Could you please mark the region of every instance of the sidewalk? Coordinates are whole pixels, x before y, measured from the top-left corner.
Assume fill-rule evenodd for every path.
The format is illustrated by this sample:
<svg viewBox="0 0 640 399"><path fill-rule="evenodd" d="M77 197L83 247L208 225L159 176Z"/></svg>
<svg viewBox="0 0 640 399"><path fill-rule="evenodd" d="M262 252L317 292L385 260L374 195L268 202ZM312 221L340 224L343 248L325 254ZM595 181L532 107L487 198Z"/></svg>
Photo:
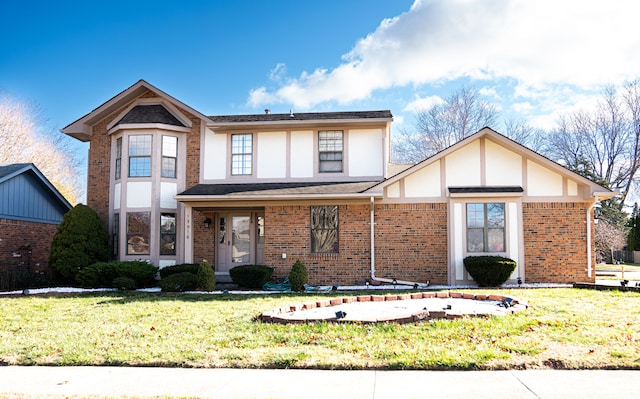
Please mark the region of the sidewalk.
<svg viewBox="0 0 640 399"><path fill-rule="evenodd" d="M205 398L301 398L308 399L345 398L392 399L413 398L582 398L638 398L640 390L636 383L640 380L640 371L566 370L468 371L368 371L213 369L102 367L42 367L0 366L0 397L11 397L10 394L19 394L41 398L51 395L55 397L79 397L97 395L114 398L122 397Z"/></svg>

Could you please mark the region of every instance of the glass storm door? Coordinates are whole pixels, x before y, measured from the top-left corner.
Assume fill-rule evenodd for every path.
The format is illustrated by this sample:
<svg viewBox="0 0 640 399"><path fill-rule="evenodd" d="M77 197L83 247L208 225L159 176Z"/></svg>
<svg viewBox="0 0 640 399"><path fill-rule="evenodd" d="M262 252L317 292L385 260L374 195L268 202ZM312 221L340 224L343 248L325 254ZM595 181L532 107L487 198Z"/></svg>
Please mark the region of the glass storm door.
<svg viewBox="0 0 640 399"><path fill-rule="evenodd" d="M231 267L247 264L251 264L251 217L248 215L232 215L230 219L231 225L231 235L230 239L231 251Z"/></svg>

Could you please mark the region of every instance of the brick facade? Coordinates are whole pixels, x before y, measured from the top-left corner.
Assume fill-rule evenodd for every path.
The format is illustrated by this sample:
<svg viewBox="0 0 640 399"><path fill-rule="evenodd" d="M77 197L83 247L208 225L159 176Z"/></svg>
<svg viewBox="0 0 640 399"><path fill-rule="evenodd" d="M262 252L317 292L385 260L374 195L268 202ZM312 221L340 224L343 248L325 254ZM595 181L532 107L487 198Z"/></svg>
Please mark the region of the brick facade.
<svg viewBox="0 0 640 399"><path fill-rule="evenodd" d="M51 245L53 237L57 231L57 225L5 219L0 219L0 231L12 233L2 235L0 242L0 270L26 272L49 275L48 260ZM20 247L25 247L31 245L31 254L26 250L20 250ZM14 252L16 254L21 253L21 257L14 256Z"/></svg>
<svg viewBox="0 0 640 399"><path fill-rule="evenodd" d="M587 247L586 216L588 205L584 203L523 203L523 220L526 282L531 283L555 283L595 282L595 271L590 278L587 273Z"/></svg>
<svg viewBox="0 0 640 399"><path fill-rule="evenodd" d="M371 275L370 205L339 205L339 254L310 254L310 205L265 207L265 264L275 267L274 275L281 278L287 275L297 258L307 267L311 284L320 285L338 284L343 285L363 284ZM413 281L422 283L428 280L437 284L447 284L448 245L447 234L447 204L380 204L375 206L375 255L376 277ZM281 258L283 253L288 255L286 259Z"/></svg>

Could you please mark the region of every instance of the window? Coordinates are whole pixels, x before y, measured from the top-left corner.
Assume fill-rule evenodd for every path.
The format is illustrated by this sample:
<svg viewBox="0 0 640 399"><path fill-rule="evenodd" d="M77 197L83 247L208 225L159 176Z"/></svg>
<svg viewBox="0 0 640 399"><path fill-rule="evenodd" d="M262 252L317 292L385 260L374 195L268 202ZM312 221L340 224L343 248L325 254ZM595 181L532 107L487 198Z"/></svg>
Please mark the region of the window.
<svg viewBox="0 0 640 399"><path fill-rule="evenodd" d="M113 217L113 233L112 238L113 254L116 259L119 254L119 244L120 224L119 213L115 213Z"/></svg>
<svg viewBox="0 0 640 399"><path fill-rule="evenodd" d="M311 206L311 253L338 253L338 206Z"/></svg>
<svg viewBox="0 0 640 399"><path fill-rule="evenodd" d="M504 203L470 203L466 205L467 235L467 252L505 252L505 208Z"/></svg>
<svg viewBox="0 0 640 399"><path fill-rule="evenodd" d="M150 243L150 212L135 212L131 213L127 213L127 255L149 255L150 251L149 245Z"/></svg>
<svg viewBox="0 0 640 399"><path fill-rule="evenodd" d="M343 131L319 131L318 135L319 147L319 173L338 173L343 171Z"/></svg>
<svg viewBox="0 0 640 399"><path fill-rule="evenodd" d="M245 134L232 134L232 160L231 171L232 175L252 175L252 133L247 133Z"/></svg>
<svg viewBox="0 0 640 399"><path fill-rule="evenodd" d="M160 223L160 255L176 255L176 250L175 246L176 242L176 217L175 213L162 213Z"/></svg>
<svg viewBox="0 0 640 399"><path fill-rule="evenodd" d="M161 176L164 178L176 178L177 145L177 137L167 136L162 136L162 171Z"/></svg>
<svg viewBox="0 0 640 399"><path fill-rule="evenodd" d="M120 179L121 177L121 169L122 147L122 139L121 137L116 140L116 147L115 168L115 179Z"/></svg>
<svg viewBox="0 0 640 399"><path fill-rule="evenodd" d="M152 135L134 135L129 137L129 177L147 177L151 176L151 162L152 140Z"/></svg>

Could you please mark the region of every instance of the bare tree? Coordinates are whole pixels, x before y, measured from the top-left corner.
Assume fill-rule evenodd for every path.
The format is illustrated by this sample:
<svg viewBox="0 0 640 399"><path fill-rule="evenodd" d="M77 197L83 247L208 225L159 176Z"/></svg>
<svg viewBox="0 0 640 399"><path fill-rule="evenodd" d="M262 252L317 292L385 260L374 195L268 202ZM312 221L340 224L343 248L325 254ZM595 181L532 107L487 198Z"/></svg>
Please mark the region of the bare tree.
<svg viewBox="0 0 640 399"><path fill-rule="evenodd" d="M615 260L614 251L622 249L626 243L626 230L615 224L610 222L606 219L600 219L595 226L594 238L596 251L603 256L604 259L608 259Z"/></svg>
<svg viewBox="0 0 640 399"><path fill-rule="evenodd" d="M497 107L482 98L476 89L463 87L453 93L441 103L435 104L430 108L418 111L412 131L406 130L400 130L399 135L394 141L393 145L394 153L394 160L399 162L410 163L418 162L448 147L487 126L495 125L498 114Z"/></svg>
<svg viewBox="0 0 640 399"><path fill-rule="evenodd" d="M521 121L517 121L513 119L509 119L504 122L504 130L502 133L513 140L537 152L544 151L547 138L546 132L542 129L536 128Z"/></svg>
<svg viewBox="0 0 640 399"><path fill-rule="evenodd" d="M48 129L40 108L30 103L19 100L8 94L0 92L0 164L25 163L33 163L61 193L73 204L77 203L82 191L78 179L80 167L80 160L73 156L71 148L71 140L53 129Z"/></svg>
<svg viewBox="0 0 640 399"><path fill-rule="evenodd" d="M590 173L597 177L598 182L621 192L620 204L623 204L632 187L637 181L637 174L640 164L640 80L624 84L623 90L617 90L612 86L605 87L597 107L592 112L581 110L561 117L556 128L549 135L549 143L545 152L551 157L573 170L579 171L586 166L591 169Z"/></svg>

